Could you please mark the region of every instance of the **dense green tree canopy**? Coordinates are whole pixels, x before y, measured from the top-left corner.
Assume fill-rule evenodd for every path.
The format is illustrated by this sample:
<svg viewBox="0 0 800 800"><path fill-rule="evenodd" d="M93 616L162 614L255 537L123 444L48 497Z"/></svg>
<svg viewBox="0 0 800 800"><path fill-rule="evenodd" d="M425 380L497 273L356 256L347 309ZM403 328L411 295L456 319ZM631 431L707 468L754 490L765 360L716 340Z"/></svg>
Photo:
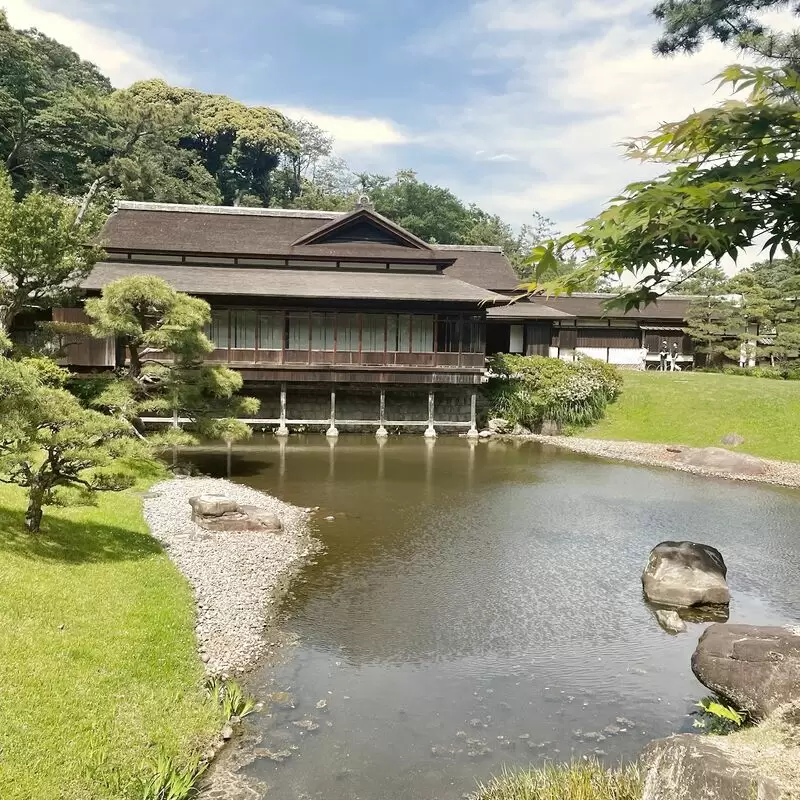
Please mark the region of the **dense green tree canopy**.
<svg viewBox="0 0 800 800"><path fill-rule="evenodd" d="M78 207L55 195L37 190L17 202L8 176L0 170L0 330L9 330L16 316L24 311L49 308L65 299L75 289L78 282L88 274L101 253L100 248L87 246L98 230L101 219L97 214L86 215L81 223L77 223Z"/></svg>
<svg viewBox="0 0 800 800"><path fill-rule="evenodd" d="M78 143L78 135L86 131L74 125L76 105L79 97L94 98L111 92L110 82L93 65L80 59L74 51L34 30L16 31L9 26L5 13L0 8L0 160L11 175L16 190L25 191L39 183L66 193L73 193L79 180L79 164L84 150Z"/></svg>
<svg viewBox="0 0 800 800"><path fill-rule="evenodd" d="M271 108L247 106L222 95L207 94L196 90L174 87L161 80L137 82L128 90L130 95L147 106L182 108L189 108L191 112L186 120L177 142L180 148L198 153L204 166L216 180L224 204L232 205L244 194L255 195L266 207L272 200L271 173L278 166L282 153L296 153L299 148L298 139L289 122L283 115Z"/></svg>

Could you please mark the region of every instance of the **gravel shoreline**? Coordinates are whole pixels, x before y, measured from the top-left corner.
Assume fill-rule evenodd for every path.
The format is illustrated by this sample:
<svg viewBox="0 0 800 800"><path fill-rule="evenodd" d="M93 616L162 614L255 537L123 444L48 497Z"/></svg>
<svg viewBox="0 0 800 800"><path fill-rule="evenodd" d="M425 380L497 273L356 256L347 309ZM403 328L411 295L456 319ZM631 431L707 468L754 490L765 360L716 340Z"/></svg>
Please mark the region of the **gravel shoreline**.
<svg viewBox="0 0 800 800"><path fill-rule="evenodd" d="M309 532L309 512L252 489L221 479L199 478L177 478L155 484L144 498L144 516L153 534L194 589L197 608L196 632L200 654L210 674L242 673L265 655L270 645L265 634L279 599L299 569L319 547ZM284 526L282 533L249 532L221 533L206 531L192 522L189 498L202 494L222 494L244 505L254 505L278 515Z"/></svg>
<svg viewBox="0 0 800 800"><path fill-rule="evenodd" d="M761 475L746 474L693 466L676 462L673 453L668 448L685 451L695 449L680 445L671 445L560 436L548 436L533 434L524 438L575 452L604 458L651 466L658 466L701 475L740 481L759 482L795 488L800 488L800 463L765 459L759 459L765 467L765 472Z"/></svg>

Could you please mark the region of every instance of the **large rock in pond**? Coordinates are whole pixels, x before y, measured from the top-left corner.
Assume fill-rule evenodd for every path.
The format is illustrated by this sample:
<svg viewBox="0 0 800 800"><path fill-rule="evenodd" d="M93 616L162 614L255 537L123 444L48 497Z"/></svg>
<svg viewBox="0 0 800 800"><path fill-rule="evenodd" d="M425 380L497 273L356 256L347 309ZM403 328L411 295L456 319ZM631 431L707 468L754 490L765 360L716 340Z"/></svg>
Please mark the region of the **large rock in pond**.
<svg viewBox="0 0 800 800"><path fill-rule="evenodd" d="M277 515L254 506L241 506L235 501L220 495L202 495L188 499L192 510L192 521L205 530L221 532L251 531L276 533L281 531L283 527L281 521Z"/></svg>
<svg viewBox="0 0 800 800"><path fill-rule="evenodd" d="M756 719L763 719L784 705L800 701L800 633L786 628L723 624L713 624L701 636L692 658L692 670L701 683Z"/></svg>
<svg viewBox="0 0 800 800"><path fill-rule="evenodd" d="M727 569L721 553L711 546L685 541L681 542L667 541L659 544L652 551L642 576L643 589L646 597L652 602L669 606L684 607L729 604L730 595L726 580Z"/></svg>
<svg viewBox="0 0 800 800"><path fill-rule="evenodd" d="M641 758L647 770L642 800L782 800L787 797L784 786L753 763L745 747L743 752L733 744L735 737L718 737L685 734L651 742Z"/></svg>
<svg viewBox="0 0 800 800"><path fill-rule="evenodd" d="M501 434L507 433L512 426L507 420L500 418L495 418L488 420L487 429L494 433Z"/></svg>
<svg viewBox="0 0 800 800"><path fill-rule="evenodd" d="M238 506L237 502L222 495L206 494L190 498L189 503L195 514L208 517L217 517L222 516L227 513L232 513L238 511Z"/></svg>
<svg viewBox="0 0 800 800"><path fill-rule="evenodd" d="M674 455L674 462L699 468L712 470L728 474L738 474L748 476L760 476L766 473L766 466L761 459L742 453L735 452L722 448L709 447L700 449L685 449Z"/></svg>

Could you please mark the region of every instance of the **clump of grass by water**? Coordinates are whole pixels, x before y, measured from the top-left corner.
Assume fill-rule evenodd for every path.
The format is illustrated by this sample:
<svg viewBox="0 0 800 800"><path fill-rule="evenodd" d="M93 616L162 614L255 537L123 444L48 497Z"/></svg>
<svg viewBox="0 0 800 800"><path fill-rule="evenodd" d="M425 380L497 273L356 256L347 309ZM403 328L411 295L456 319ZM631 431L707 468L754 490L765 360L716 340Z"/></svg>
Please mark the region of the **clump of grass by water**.
<svg viewBox="0 0 800 800"><path fill-rule="evenodd" d="M594 760L566 765L550 765L525 771L505 773L486 786L481 786L473 800L640 800L643 786L643 779L639 766L633 764L614 769L606 768Z"/></svg>
<svg viewBox="0 0 800 800"><path fill-rule="evenodd" d="M194 754L184 762L180 762L172 756L161 752L155 762L147 768L149 776L144 783L139 795L142 800L188 800L197 796L197 787L198 781L207 768L207 764L199 754Z"/></svg>
<svg viewBox="0 0 800 800"><path fill-rule="evenodd" d="M226 680L215 676L207 679L205 686L209 697L218 703L226 720L237 718L242 719L255 711L257 706L255 698L245 692L240 684L234 680Z"/></svg>

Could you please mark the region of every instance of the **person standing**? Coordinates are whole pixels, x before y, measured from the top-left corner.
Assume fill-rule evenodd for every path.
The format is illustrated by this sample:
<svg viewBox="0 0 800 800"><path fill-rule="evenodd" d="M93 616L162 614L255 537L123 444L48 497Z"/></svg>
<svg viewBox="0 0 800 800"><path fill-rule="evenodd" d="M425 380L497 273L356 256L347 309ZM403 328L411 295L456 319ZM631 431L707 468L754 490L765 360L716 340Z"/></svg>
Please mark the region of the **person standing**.
<svg viewBox="0 0 800 800"><path fill-rule="evenodd" d="M678 360L679 350L677 342L673 342L671 352L671 357L670 361L671 371L680 371L680 367L678 365Z"/></svg>
<svg viewBox="0 0 800 800"><path fill-rule="evenodd" d="M669 352L668 345L666 341L663 341L659 352L659 371L663 372L667 371L667 363Z"/></svg>
<svg viewBox="0 0 800 800"><path fill-rule="evenodd" d="M643 372L647 370L647 359L649 352L647 346L643 345L640 349L639 353L640 359L640 368Z"/></svg>

